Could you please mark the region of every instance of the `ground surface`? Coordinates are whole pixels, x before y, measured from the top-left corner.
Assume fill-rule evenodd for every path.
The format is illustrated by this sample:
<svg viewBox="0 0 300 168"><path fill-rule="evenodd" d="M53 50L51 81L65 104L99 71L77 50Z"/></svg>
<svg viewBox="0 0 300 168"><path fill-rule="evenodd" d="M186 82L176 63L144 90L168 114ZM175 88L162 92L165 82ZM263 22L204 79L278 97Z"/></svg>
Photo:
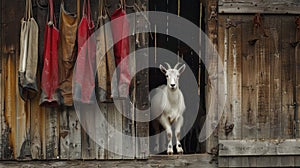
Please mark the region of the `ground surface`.
<svg viewBox="0 0 300 168"><path fill-rule="evenodd" d="M18 167L25 168L77 168L86 167L107 168L105 167L112 168L122 167L125 168L137 168L141 167L150 168L168 168L177 167L200 168L214 168L216 167L215 163L210 164L211 156L204 154L198 154L194 155L184 155L178 156L180 155L168 156L152 156L147 160L131 160L109 161L84 161L80 160L68 161L4 161L0 162L0 167L7 168L20 168Z"/></svg>

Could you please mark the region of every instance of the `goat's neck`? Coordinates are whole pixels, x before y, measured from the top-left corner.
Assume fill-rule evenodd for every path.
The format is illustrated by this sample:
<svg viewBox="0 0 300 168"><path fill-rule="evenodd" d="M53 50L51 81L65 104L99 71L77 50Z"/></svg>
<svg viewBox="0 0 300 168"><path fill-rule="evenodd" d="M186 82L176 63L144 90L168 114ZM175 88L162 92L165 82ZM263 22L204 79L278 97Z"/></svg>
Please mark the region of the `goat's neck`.
<svg viewBox="0 0 300 168"><path fill-rule="evenodd" d="M179 93L179 89L177 88L174 90L173 90L169 88L168 89L167 93L169 101L172 103L177 103L178 101Z"/></svg>

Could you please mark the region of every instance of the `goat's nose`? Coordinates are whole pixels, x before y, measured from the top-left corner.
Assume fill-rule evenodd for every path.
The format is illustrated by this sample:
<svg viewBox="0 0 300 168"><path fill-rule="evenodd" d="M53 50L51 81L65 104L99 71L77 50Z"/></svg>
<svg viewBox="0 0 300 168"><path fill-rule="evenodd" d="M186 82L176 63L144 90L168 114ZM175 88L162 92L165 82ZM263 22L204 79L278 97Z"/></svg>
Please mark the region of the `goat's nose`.
<svg viewBox="0 0 300 168"><path fill-rule="evenodd" d="M171 87L175 87L175 84L171 84Z"/></svg>

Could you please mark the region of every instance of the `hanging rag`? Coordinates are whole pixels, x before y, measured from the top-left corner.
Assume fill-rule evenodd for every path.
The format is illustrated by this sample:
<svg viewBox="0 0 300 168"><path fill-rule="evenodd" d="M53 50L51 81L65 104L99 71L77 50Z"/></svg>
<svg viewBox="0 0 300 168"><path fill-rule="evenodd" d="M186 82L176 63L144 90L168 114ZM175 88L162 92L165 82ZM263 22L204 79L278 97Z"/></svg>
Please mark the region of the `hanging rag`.
<svg viewBox="0 0 300 168"><path fill-rule="evenodd" d="M96 54L97 76L97 91L99 98L98 98L100 102L108 102L112 101L112 97L117 97L118 95L117 89L111 89L112 78L116 67L115 60L115 58L112 46L113 46L113 41L111 29L110 21L108 17L108 13L105 7L104 2L103 0L100 0L99 5L99 15L97 21L96 45L97 47Z"/></svg>
<svg viewBox="0 0 300 168"><path fill-rule="evenodd" d="M124 59L129 55L129 25L128 21L126 17L125 6L125 1L121 0L121 7L115 10L111 16L112 23L111 21L112 32L114 43L114 52L115 56L116 64L119 68L118 67L119 79L119 83L118 87L119 93L119 97L127 97L129 92L130 76L128 65L128 59Z"/></svg>
<svg viewBox="0 0 300 168"><path fill-rule="evenodd" d="M20 95L22 98L24 100L33 98L37 93L38 91L37 85L37 81L36 77L37 77L38 54L38 26L35 20L32 15L32 4L31 0L26 0L26 6L25 15L21 22L20 45L20 61L18 73L18 82Z"/></svg>
<svg viewBox="0 0 300 168"><path fill-rule="evenodd" d="M92 100L95 100L95 91L94 93L95 85L95 65L96 67L95 61L96 45L95 36L91 34L93 34L95 26L91 17L90 0L84 0L83 7L83 12L81 21L78 27L78 54L75 69L75 84L73 87L74 99L83 103L93 103Z"/></svg>
<svg viewBox="0 0 300 168"><path fill-rule="evenodd" d="M80 0L77 0L77 14L71 14L65 11L64 6L64 1L61 2L60 19L60 27L59 50L59 57L58 61L59 71L59 87L60 93L62 97L61 103L66 106L71 106L73 105L72 94L72 83L73 71L76 59L77 52L77 48L76 43L78 21L80 16L79 17L80 9Z"/></svg>
<svg viewBox="0 0 300 168"><path fill-rule="evenodd" d="M49 0L49 2L48 23L46 25L45 30L44 41L45 39L44 46L44 64L42 74L41 91L42 91L40 99L40 105L58 106L60 103L58 91L59 82L58 79L58 46L59 32L57 28L56 27L56 22L54 17L53 0Z"/></svg>

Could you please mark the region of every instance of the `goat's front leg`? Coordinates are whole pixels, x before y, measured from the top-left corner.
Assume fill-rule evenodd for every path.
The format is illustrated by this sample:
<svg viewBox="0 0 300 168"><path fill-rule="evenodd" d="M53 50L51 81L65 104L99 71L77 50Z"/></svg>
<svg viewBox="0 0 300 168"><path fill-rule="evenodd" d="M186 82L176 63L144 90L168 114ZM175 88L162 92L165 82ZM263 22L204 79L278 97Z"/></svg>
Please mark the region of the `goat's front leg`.
<svg viewBox="0 0 300 168"><path fill-rule="evenodd" d="M180 142L180 134L181 128L183 125L183 118L181 115L180 118L179 116L175 122L175 131L176 141L176 145L177 153L182 154L183 154L183 151L182 146Z"/></svg>
<svg viewBox="0 0 300 168"><path fill-rule="evenodd" d="M167 133L168 144L167 149L167 153L168 155L172 155L173 153L172 137L172 132L171 125L166 117L162 115L160 118L160 122L162 126L163 126Z"/></svg>

